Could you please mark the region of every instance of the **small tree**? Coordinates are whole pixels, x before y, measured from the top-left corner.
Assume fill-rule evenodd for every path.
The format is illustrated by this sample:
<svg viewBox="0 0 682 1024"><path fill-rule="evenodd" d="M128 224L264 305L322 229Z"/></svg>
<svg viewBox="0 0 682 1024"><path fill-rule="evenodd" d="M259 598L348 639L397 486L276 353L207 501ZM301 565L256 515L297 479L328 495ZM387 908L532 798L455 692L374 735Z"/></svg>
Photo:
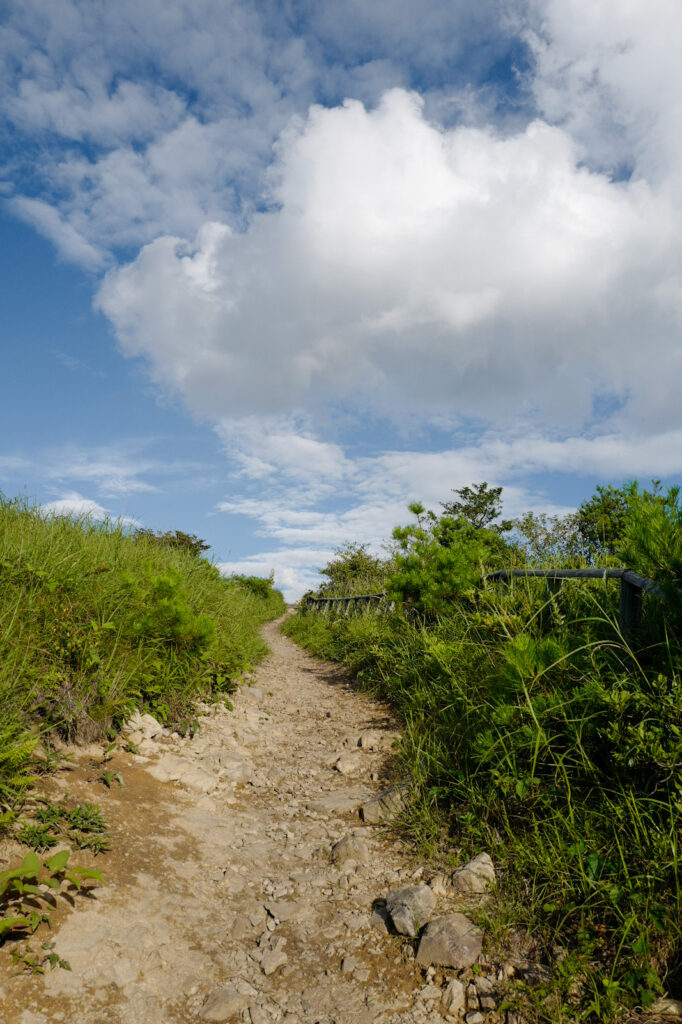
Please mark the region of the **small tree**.
<svg viewBox="0 0 682 1024"><path fill-rule="evenodd" d="M597 485L595 493L581 504L577 513L577 530L593 556L605 555L610 556L615 554L625 531L628 512L633 492L627 488L616 488L612 486Z"/></svg>
<svg viewBox="0 0 682 1024"><path fill-rule="evenodd" d="M628 504L628 512L618 544L618 553L624 562L645 576L653 578L661 583L679 610L680 604L680 588L682 584L682 507L679 487L670 487L665 494L661 492L660 482L654 480L652 491L640 489L636 482L628 486L625 492Z"/></svg>
<svg viewBox="0 0 682 1024"><path fill-rule="evenodd" d="M335 550L335 557L319 572L329 580L321 586L320 593L330 595L361 594L383 589L388 565L386 561L369 553L367 544L347 542Z"/></svg>
<svg viewBox="0 0 682 1024"><path fill-rule="evenodd" d="M165 546L179 548L186 550L192 555L197 558L201 557L202 553L210 548L209 544L195 535L191 535L179 530L162 532L155 532L149 529L137 529L134 535L136 539L142 539Z"/></svg>
<svg viewBox="0 0 682 1024"><path fill-rule="evenodd" d="M588 547L578 528L578 513L561 516L528 511L521 517L514 520L514 531L520 542L521 549L530 563L536 565L551 563L551 567L577 567L585 561L588 553Z"/></svg>
<svg viewBox="0 0 682 1024"><path fill-rule="evenodd" d="M499 534L506 533L512 529L513 523L510 519L497 522L502 512L502 486L490 487L486 481L453 491L461 500L441 503L445 516L464 520L472 525L476 529L490 529Z"/></svg>
<svg viewBox="0 0 682 1024"><path fill-rule="evenodd" d="M394 567L387 581L388 592L395 599L406 603L427 619L450 613L454 602L465 598L479 585L486 570L497 568L508 562L511 549L499 533L491 528L475 526L463 516L457 519L445 515L438 519L426 512L421 504L413 503L408 508L417 518L417 525L396 528L393 532L397 550L394 559Z"/></svg>

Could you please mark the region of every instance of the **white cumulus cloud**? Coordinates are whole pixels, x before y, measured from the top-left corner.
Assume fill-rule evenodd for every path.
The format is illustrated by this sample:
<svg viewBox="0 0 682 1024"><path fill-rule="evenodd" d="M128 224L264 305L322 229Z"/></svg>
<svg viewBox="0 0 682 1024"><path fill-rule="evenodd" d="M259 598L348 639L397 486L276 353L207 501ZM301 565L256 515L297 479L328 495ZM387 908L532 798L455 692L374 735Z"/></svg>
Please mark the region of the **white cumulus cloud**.
<svg viewBox="0 0 682 1024"><path fill-rule="evenodd" d="M193 240L165 236L146 246L132 263L107 273L97 303L114 324L126 354L145 357L157 382L182 394L194 410L215 419L268 412L283 413L340 400L368 405L384 415L395 409L451 410L492 420L538 409L545 421L577 425L589 419L594 396L612 392L631 401L659 389L656 415L665 416L671 374L677 369L675 273L680 264L677 211L644 181L617 182L584 166L582 148L562 129L537 120L516 134L501 136L491 129L443 128L426 119L418 96L396 88L373 111L352 100L332 109L314 107L281 136L270 180L275 209L256 215L241 234L220 223L207 223ZM652 402L642 399L641 416L653 415ZM642 333L647 335L648 353L643 358Z"/></svg>

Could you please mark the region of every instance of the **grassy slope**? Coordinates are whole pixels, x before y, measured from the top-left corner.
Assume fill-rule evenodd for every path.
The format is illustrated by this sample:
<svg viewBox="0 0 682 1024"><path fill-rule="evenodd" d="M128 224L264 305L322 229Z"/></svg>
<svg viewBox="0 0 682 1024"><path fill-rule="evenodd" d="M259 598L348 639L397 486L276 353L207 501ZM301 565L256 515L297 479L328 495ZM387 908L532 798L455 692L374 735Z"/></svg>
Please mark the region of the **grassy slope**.
<svg viewBox="0 0 682 1024"><path fill-rule="evenodd" d="M446 830L450 846L461 846L465 854L489 848L500 867L502 908L488 924L504 940L502 923L526 922L548 951L559 941L572 951L556 972L552 1010L539 1010L541 1019L574 1020L569 993L577 975L583 980L582 1009L602 1020L622 1020L622 1004L644 1005L679 972L679 836L682 686L679 670L679 646L662 643L661 607L650 601L636 654L617 634L617 588L596 584L569 584L557 601L542 584L526 582L512 588L482 587L448 615L423 626L398 615L332 619L315 612L298 614L287 622L285 632L319 656L345 662L367 688L392 701L405 720L403 756L419 791L413 822L415 838L424 845Z"/></svg>
<svg viewBox="0 0 682 1024"><path fill-rule="evenodd" d="M281 593L272 590L264 597L244 586L224 580L216 568L184 551L143 539L136 540L112 524L76 523L64 518L46 520L25 504L0 499L0 702L3 712L0 728L0 799L7 805L27 785L29 753L41 732L53 729L70 738L91 739L116 727L134 707L145 707L164 721L180 721L189 714L196 698L234 689L234 679L266 653L258 625L285 610Z"/></svg>

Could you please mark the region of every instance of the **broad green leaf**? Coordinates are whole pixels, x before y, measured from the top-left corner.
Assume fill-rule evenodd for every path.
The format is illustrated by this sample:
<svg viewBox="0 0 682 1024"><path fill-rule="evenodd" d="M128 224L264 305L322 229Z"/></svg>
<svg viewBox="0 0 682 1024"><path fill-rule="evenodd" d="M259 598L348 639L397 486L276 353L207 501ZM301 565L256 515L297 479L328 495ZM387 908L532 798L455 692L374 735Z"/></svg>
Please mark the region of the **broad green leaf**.
<svg viewBox="0 0 682 1024"><path fill-rule="evenodd" d="M45 863L47 869L53 872L62 871L68 862L70 854L70 850L62 850L57 853Z"/></svg>
<svg viewBox="0 0 682 1024"><path fill-rule="evenodd" d="M41 865L40 861L36 853L32 852L29 852L24 859L19 870L23 877L36 877L40 869Z"/></svg>
<svg viewBox="0 0 682 1024"><path fill-rule="evenodd" d="M103 878L101 874L98 870L81 868L77 867L72 869L71 874L77 875L82 879L94 879L99 881L103 881Z"/></svg>

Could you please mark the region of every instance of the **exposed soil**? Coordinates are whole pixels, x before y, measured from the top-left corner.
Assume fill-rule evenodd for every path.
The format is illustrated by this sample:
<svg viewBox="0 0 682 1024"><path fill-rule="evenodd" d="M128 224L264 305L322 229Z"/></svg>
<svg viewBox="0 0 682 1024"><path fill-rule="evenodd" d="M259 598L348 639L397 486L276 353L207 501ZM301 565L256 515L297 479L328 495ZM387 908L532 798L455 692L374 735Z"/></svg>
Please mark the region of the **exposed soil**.
<svg viewBox="0 0 682 1024"><path fill-rule="evenodd" d="M424 980L400 938L390 934L372 902L416 874L407 849L384 829L361 824L357 808L387 783L396 731L388 709L356 690L341 670L313 659L280 634L277 622L264 627L272 653L234 699L234 710L208 709L193 740L164 736L144 745L144 757L118 750L106 768L122 774L125 786L108 789L100 782L101 760L83 751L46 785L53 795L98 802L111 828L111 852L97 857L74 851L73 862L101 869L106 881L88 898L77 897L71 908L64 900L53 916L51 939L73 970L54 969L43 976L19 975L5 949L0 956L0 1020L5 1024L176 1024L207 1020L334 1024L442 1021L434 1003L423 1000ZM369 863L332 864L331 846L345 835L361 836L370 848ZM41 929L31 942L36 950L49 934ZM361 747L357 739L369 729L377 734ZM343 775L334 765L342 754ZM5 849L4 860L20 851ZM161 781L172 774L182 781Z"/></svg>

